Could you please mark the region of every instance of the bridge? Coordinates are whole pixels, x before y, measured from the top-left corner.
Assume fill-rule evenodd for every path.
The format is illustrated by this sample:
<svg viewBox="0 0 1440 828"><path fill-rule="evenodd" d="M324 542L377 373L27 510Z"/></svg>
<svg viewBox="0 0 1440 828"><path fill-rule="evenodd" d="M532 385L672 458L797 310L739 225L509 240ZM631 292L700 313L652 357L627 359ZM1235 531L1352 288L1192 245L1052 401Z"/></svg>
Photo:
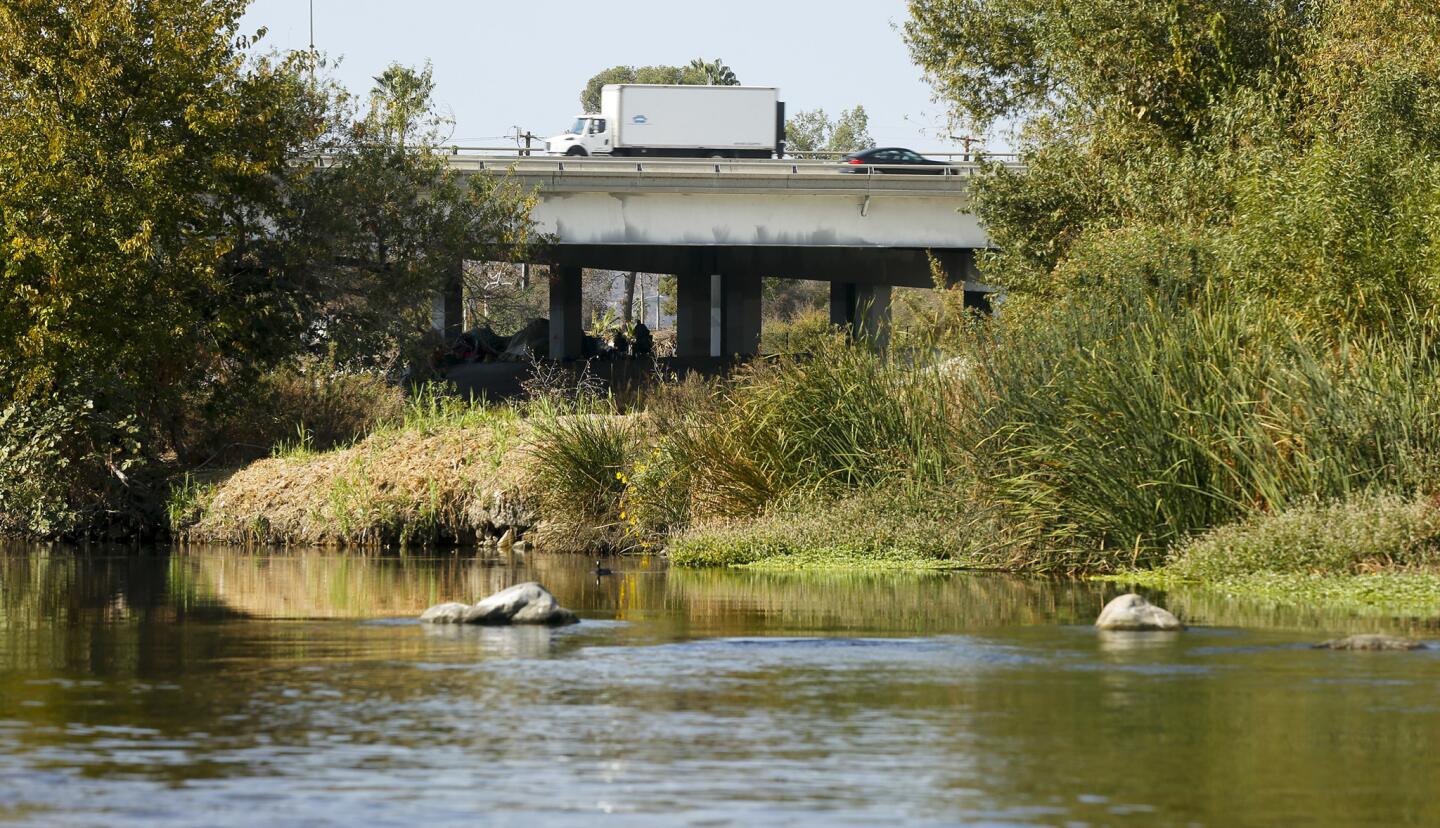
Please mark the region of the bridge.
<svg viewBox="0 0 1440 828"><path fill-rule="evenodd" d="M948 284L964 287L967 303L981 307L990 288L979 281L972 252L989 246L985 230L968 210L970 181L979 166L968 162L933 168L856 166L814 160L632 159L455 155L447 157L449 168L468 175L504 175L538 194L539 202L532 215L540 230L555 237L543 263L551 266L551 356L558 359L578 358L582 350L581 271L586 268L671 274L677 278L677 356L686 357L757 353L760 339L761 279L772 276L830 282L832 322L882 337L893 286L933 287L932 260L938 263ZM459 316L459 295L447 299L447 320Z"/></svg>

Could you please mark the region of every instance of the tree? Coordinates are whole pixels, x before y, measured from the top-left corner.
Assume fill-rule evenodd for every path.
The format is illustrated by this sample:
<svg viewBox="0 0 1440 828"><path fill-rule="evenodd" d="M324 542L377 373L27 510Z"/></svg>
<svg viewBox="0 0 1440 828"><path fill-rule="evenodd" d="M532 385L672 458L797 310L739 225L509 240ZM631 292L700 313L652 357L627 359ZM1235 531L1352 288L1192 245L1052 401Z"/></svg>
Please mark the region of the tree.
<svg viewBox="0 0 1440 828"><path fill-rule="evenodd" d="M463 177L446 168L440 142L447 137L450 124L434 107L432 70L391 65L375 82L364 113L355 113L341 94L329 136L330 163L323 169L310 171L294 181L291 219L284 226L286 240L300 247L278 250L287 257L280 265L290 274L308 347L328 350L344 363L374 365L391 371L401 366L408 349L422 341L430 326L431 296L462 275L457 271L463 260L487 261L505 259L529 242L533 196L490 176Z"/></svg>
<svg viewBox="0 0 1440 828"><path fill-rule="evenodd" d="M732 86L739 85L739 81L731 68L726 65L719 59L707 63L701 58L696 58L687 65L685 73L686 77L698 76L703 77L703 85Z"/></svg>
<svg viewBox="0 0 1440 828"><path fill-rule="evenodd" d="M858 105L851 109L842 111L839 117L832 121L821 108L796 112L787 122L786 137L787 152L791 154L818 153L846 153L859 151L875 145L874 139L868 134L868 116L863 107Z"/></svg>
<svg viewBox="0 0 1440 828"><path fill-rule="evenodd" d="M313 54L254 58L250 50L260 36L236 36L245 0L87 0L79 3L9 0L0 11L0 229L0 530L57 533L88 531L159 503L153 479L165 471L161 459L186 456L186 423L201 420L250 387L263 372L309 350L333 350L350 362L386 366L428 326L421 308L463 258L487 258L525 243L529 232L527 195L486 176L467 181L445 171L434 145L443 126L430 101L431 73L392 67L379 77L363 114L323 76Z"/></svg>
<svg viewBox="0 0 1440 828"><path fill-rule="evenodd" d="M1180 139L1191 137L1216 100L1288 65L1299 42L1296 36L1314 4L1303 0L1095 0L1080 5L1065 0L909 0L910 18L903 29L913 57L958 117L982 129L999 119L1063 113L1068 117L1120 118L1147 125Z"/></svg>
<svg viewBox="0 0 1440 828"><path fill-rule="evenodd" d="M628 83L678 85L740 85L734 72L719 59L708 62L698 57L685 67L660 65L638 67L627 65L613 66L598 73L588 80L580 95L581 106L586 113L598 113L601 107L600 95L603 85Z"/></svg>
<svg viewBox="0 0 1440 828"><path fill-rule="evenodd" d="M911 0L906 35L913 55L957 119L984 127L1002 118L1019 120L1027 171L991 167L975 180L974 207L997 249L982 260L988 282L1004 284L1013 299L1009 315L1074 297L1141 291L1158 294L1167 307L1183 307L1194 297L1265 302L1318 338L1358 328L1384 328L1401 318L1440 319L1440 242L1431 229L1440 204L1440 8L1423 0L1196 0L1099 0L1081 5L1059 0Z"/></svg>
<svg viewBox="0 0 1440 828"><path fill-rule="evenodd" d="M252 325L247 304L273 287L252 274L231 274L227 265L257 222L278 211L294 151L314 139L323 125L317 102L306 94L301 56L245 61L243 53L253 39L235 34L243 0L93 0L81 4L12 0L0 12L0 188L0 404L5 421L0 440L0 529L41 525L60 532L105 515L109 499L134 489L134 464L157 449L139 444L169 429L177 402L196 385L195 371L221 349L247 338L237 330ZM44 447L30 474L9 449Z"/></svg>

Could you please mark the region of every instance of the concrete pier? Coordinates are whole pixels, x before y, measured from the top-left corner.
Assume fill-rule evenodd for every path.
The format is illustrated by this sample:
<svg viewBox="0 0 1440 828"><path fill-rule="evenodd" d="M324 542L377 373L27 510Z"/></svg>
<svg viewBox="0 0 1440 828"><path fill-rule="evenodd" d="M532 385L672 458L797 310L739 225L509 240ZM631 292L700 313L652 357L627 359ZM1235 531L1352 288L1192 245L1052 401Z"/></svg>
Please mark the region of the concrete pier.
<svg viewBox="0 0 1440 828"><path fill-rule="evenodd" d="M883 348L888 344L888 330L890 318L891 286L882 284L862 284L850 282L830 282L830 318L832 324L847 328L854 338L871 342Z"/></svg>
<svg viewBox="0 0 1440 828"><path fill-rule="evenodd" d="M550 314L549 319L549 341L550 359L555 360L579 359L582 355L583 323L581 314L582 296L582 268L574 266L551 267L549 291Z"/></svg>
<svg viewBox="0 0 1440 828"><path fill-rule="evenodd" d="M702 357L711 355L712 332L711 306L713 289L711 275L692 273L677 274L676 355L680 357Z"/></svg>

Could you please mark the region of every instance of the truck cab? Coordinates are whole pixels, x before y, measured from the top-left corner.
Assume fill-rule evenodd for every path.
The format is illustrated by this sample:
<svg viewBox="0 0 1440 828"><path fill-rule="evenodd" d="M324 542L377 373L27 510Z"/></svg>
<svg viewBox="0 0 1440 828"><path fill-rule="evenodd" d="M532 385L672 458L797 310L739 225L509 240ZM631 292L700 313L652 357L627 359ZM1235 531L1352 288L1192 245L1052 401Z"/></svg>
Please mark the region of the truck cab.
<svg viewBox="0 0 1440 828"><path fill-rule="evenodd" d="M548 139L546 143L547 153L553 155L582 156L612 153L612 136L607 118L597 114L583 114L578 116L569 128L562 134Z"/></svg>

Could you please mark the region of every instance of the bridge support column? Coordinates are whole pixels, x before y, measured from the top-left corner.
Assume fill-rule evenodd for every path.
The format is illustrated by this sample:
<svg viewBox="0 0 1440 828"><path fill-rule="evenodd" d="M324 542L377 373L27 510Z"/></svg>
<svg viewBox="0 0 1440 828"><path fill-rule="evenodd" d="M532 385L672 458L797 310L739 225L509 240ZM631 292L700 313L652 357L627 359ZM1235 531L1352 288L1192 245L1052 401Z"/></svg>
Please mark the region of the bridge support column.
<svg viewBox="0 0 1440 828"><path fill-rule="evenodd" d="M549 326L549 354L551 359L556 361L578 359L582 354L583 325L581 315L582 293L582 269L578 267L552 267L550 271L549 294L550 311Z"/></svg>
<svg viewBox="0 0 1440 828"><path fill-rule="evenodd" d="M446 275L446 279L440 291L434 298L432 306L432 328L448 341L455 338L465 331L463 284L464 261L457 261Z"/></svg>
<svg viewBox="0 0 1440 828"><path fill-rule="evenodd" d="M957 249L936 254L941 266L945 273L947 288L962 287L964 292L963 303L965 308L975 309L987 314L992 312L990 294L994 289L982 284L981 275L975 263L976 249Z"/></svg>
<svg viewBox="0 0 1440 828"><path fill-rule="evenodd" d="M719 295L715 304L720 313L719 340L712 354L718 356L752 356L759 353L761 329L762 286L760 276L749 274L727 274L715 278L719 284Z"/></svg>
<svg viewBox="0 0 1440 828"><path fill-rule="evenodd" d="M677 357L699 357L711 355L712 322L711 316L712 280L708 275L692 273L677 274L676 353Z"/></svg>
<svg viewBox="0 0 1440 828"><path fill-rule="evenodd" d="M883 349L888 343L890 313L891 287L887 285L876 285L841 282L831 282L830 317L832 324L847 328L852 337L874 343Z"/></svg>

